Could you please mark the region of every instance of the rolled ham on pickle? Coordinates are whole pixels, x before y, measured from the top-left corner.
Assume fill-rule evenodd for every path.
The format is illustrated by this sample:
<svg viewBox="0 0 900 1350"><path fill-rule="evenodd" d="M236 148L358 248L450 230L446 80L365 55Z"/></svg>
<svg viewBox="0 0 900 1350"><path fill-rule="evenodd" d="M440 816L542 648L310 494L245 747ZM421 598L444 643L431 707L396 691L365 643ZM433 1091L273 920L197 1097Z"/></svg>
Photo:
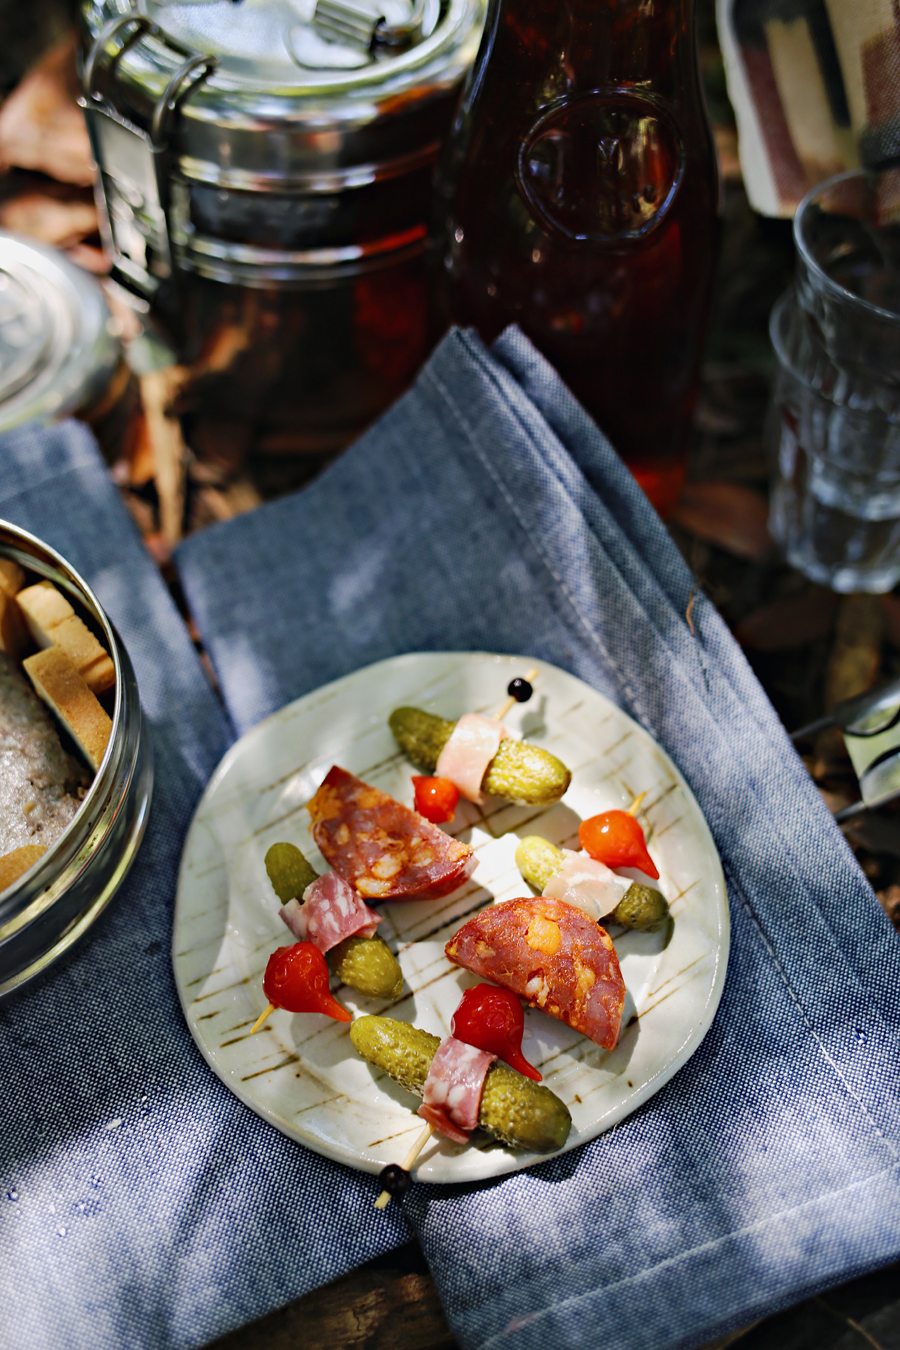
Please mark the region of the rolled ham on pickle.
<svg viewBox="0 0 900 1350"><path fill-rule="evenodd" d="M496 755L501 741L509 735L501 721L481 714L467 712L458 719L451 734L441 750L434 773L453 782L463 797L476 804L481 804L483 798L481 786L490 764Z"/></svg>
<svg viewBox="0 0 900 1350"><path fill-rule="evenodd" d="M619 876L603 862L593 859L585 852L563 851L565 861L560 869L543 888L543 896L567 903L581 910L590 918L597 921L612 913L631 884L630 880Z"/></svg>
<svg viewBox="0 0 900 1350"><path fill-rule="evenodd" d="M471 1132L478 1124L482 1096L486 1077L495 1056L450 1035L442 1041L432 1060L423 1089L423 1102L417 1113L441 1133L459 1143L466 1143Z"/></svg>
<svg viewBox="0 0 900 1350"><path fill-rule="evenodd" d="M289 900L279 911L281 918L298 940L311 942L324 954L350 936L372 937L382 917L371 910L349 884L332 871L316 878L304 891L302 903L296 899Z"/></svg>
<svg viewBox="0 0 900 1350"><path fill-rule="evenodd" d="M445 954L455 964L495 982L572 1027L608 1050L614 1047L618 1039L626 990L614 947L609 935L578 908L561 901L537 896L496 903L474 916L446 943Z"/></svg>
<svg viewBox="0 0 900 1350"><path fill-rule="evenodd" d="M469 846L453 838L387 794L363 782L339 766L333 766L307 808L313 820L313 838L327 862L367 900L396 900L440 897L453 891L473 872L477 859Z"/></svg>

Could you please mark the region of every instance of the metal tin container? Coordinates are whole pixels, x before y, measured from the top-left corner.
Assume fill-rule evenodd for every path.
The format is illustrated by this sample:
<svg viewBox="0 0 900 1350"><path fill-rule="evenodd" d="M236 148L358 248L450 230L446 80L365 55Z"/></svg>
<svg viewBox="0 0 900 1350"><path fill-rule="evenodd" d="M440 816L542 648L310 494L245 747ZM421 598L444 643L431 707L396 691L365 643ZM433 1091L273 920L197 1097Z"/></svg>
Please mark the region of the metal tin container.
<svg viewBox="0 0 900 1350"><path fill-rule="evenodd" d="M163 0L85 0L82 101L100 174L101 207L116 278L167 320L187 361L199 361L212 377L206 388L222 422L250 421L256 447L326 452L342 445L400 392L427 354L424 249L431 206L432 169L478 40L483 17L480 0L389 0L381 6L365 0L252 0L170 4Z"/></svg>
<svg viewBox="0 0 900 1350"><path fill-rule="evenodd" d="M95 631L114 661L116 680L111 732L106 752L80 806L65 831L29 871L0 894L0 996L37 975L71 947L110 902L132 863L146 826L152 790L152 756L142 719L138 690L131 662L110 622L87 584L60 555L29 533L0 520L0 556L17 562L32 578L47 579L68 595L70 602Z"/></svg>
<svg viewBox="0 0 900 1350"><path fill-rule="evenodd" d="M113 331L111 317L99 284L57 251L0 230L0 432L29 420L49 421L74 414L95 422L112 407L113 395L129 382L122 349Z"/></svg>

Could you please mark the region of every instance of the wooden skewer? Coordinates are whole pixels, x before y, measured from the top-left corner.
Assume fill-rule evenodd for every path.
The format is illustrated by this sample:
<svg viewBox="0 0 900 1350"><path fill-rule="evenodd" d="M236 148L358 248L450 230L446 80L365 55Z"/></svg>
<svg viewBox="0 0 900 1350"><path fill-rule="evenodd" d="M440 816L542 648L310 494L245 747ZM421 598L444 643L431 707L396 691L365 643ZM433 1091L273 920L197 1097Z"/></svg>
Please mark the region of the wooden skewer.
<svg viewBox="0 0 900 1350"><path fill-rule="evenodd" d="M410 1171L416 1160L432 1135L434 1127L428 1122L418 1136L401 1165L404 1171ZM384 1209L390 1201L391 1196L389 1191L383 1190L374 1202L374 1207L379 1210Z"/></svg>
<svg viewBox="0 0 900 1350"><path fill-rule="evenodd" d="M648 794L646 790L638 794L628 809L627 815L636 816L639 809L644 799Z"/></svg>
<svg viewBox="0 0 900 1350"><path fill-rule="evenodd" d="M517 701L513 696L509 696L500 709L495 715L496 720L502 721ZM523 678L528 682L532 684L539 674L538 668L531 668Z"/></svg>
<svg viewBox="0 0 900 1350"><path fill-rule="evenodd" d="M260 1029L271 1014L275 1009L275 1005L268 1003L266 1007L256 1020L248 1035L252 1036Z"/></svg>
<svg viewBox="0 0 900 1350"><path fill-rule="evenodd" d="M434 1132L434 1128L430 1123L426 1123L401 1164L402 1171L410 1172L412 1167ZM495 714L495 719L501 722L517 701L511 694ZM390 1191L382 1190L374 1203L374 1207L379 1210L386 1208L391 1198ZM539 673L538 668L531 668L523 678L531 684L536 679ZM261 1024L263 1017L257 1025Z"/></svg>

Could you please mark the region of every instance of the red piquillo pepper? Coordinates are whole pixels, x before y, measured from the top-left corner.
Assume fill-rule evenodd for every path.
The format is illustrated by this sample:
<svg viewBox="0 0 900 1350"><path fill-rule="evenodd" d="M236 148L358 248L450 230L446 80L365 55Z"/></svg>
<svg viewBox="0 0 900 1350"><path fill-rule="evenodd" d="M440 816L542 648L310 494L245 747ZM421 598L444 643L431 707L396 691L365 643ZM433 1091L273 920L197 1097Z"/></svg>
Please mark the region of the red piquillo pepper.
<svg viewBox="0 0 900 1350"><path fill-rule="evenodd" d="M498 1057L522 1074L535 1081L540 1082L543 1075L524 1059L521 1048L524 1031L524 1012L519 1000L511 991L487 984L481 984L465 991L451 1022L451 1034L459 1040Z"/></svg>
<svg viewBox="0 0 900 1350"><path fill-rule="evenodd" d="M263 982L264 993L272 1006L296 1013L305 1012L321 1013L341 1022L352 1021L350 1012L333 997L329 989L329 972L324 955L310 942L300 942L290 946L278 947L268 959Z"/></svg>
<svg viewBox="0 0 900 1350"><path fill-rule="evenodd" d="M628 812L621 810L611 810L585 819L579 827L579 840L582 847L593 859L605 863L609 868L624 867L636 867L654 879L659 879L659 872L648 851L643 830L638 821Z"/></svg>

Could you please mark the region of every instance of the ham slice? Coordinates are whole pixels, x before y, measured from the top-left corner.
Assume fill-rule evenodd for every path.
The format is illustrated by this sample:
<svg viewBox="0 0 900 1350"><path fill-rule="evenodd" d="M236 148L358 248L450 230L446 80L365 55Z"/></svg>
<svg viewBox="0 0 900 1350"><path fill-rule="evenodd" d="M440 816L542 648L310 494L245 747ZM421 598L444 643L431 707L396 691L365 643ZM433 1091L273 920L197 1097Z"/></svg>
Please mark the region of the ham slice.
<svg viewBox="0 0 900 1350"><path fill-rule="evenodd" d="M530 897L493 904L468 920L446 945L445 953L451 961L508 989L610 1050L617 1042L626 990L613 944L606 931L572 905L546 897Z"/></svg>
<svg viewBox="0 0 900 1350"><path fill-rule="evenodd" d="M457 1142L466 1143L470 1132L477 1127L486 1074L496 1057L450 1035L443 1040L433 1058L423 1089L423 1102L418 1111L419 1115L433 1125L435 1129Z"/></svg>
<svg viewBox="0 0 900 1350"><path fill-rule="evenodd" d="M289 900L279 911L282 919L298 940L311 942L324 954L350 936L372 937L381 919L341 877L332 872L318 877L305 890L302 903L296 899Z"/></svg>
<svg viewBox="0 0 900 1350"><path fill-rule="evenodd" d="M631 884L629 880L619 876L603 863L590 857L587 853L565 850L565 863L544 888L544 896L570 904L581 910L590 918L597 921L612 913Z"/></svg>
<svg viewBox="0 0 900 1350"><path fill-rule="evenodd" d="M469 846L455 839L385 793L365 783L338 766L333 766L308 806L313 822L313 838L325 858L366 900L413 899L442 896L457 888L472 872L478 860Z"/></svg>
<svg viewBox="0 0 900 1350"><path fill-rule="evenodd" d="M501 740L509 736L506 729L498 719L475 713L467 713L459 718L449 738L441 750L435 770L437 776L449 779L469 801L479 804L483 801L481 786L489 765L497 753Z"/></svg>

